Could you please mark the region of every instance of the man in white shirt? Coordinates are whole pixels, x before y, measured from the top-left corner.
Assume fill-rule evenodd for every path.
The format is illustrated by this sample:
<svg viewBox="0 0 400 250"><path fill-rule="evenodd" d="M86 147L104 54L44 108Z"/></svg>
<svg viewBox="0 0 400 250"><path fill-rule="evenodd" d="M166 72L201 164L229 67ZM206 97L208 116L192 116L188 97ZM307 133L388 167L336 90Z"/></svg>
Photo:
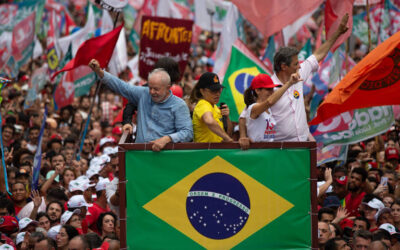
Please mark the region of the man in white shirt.
<svg viewBox="0 0 400 250"><path fill-rule="evenodd" d="M305 109L303 93L303 82L300 81L288 89L283 95L271 108L272 113L276 122L276 127L275 141L301 141L314 140L309 131ZM306 80L310 75L318 69L318 63L323 60L338 38L348 30L346 26L349 17L347 13L342 19L338 28L332 36L323 44L308 58L299 65L298 56L299 51L295 48L291 47L281 47L276 53L274 57L274 69L275 73L271 78L275 84L282 85L287 82L292 74L298 71L302 80ZM247 136L246 131L242 129L240 132L240 137L239 142L243 150L247 149L250 144L250 140ZM244 114L242 114L239 123L245 123Z"/></svg>
<svg viewBox="0 0 400 250"><path fill-rule="evenodd" d="M275 136L275 141L301 141L314 140L309 131L305 109L303 94L303 82L298 82L298 83L290 87L276 103L271 108L273 114L277 124L276 128L277 132ZM308 58L300 64L298 60L298 50L291 47L281 47L276 53L274 57L274 69L275 73L272 77L273 83L280 85L288 81L293 73L299 72L301 79L305 80L314 72L318 70L318 63L323 60L338 38L349 29L346 27L349 16L346 14L342 19L340 24L334 35L323 44Z"/></svg>

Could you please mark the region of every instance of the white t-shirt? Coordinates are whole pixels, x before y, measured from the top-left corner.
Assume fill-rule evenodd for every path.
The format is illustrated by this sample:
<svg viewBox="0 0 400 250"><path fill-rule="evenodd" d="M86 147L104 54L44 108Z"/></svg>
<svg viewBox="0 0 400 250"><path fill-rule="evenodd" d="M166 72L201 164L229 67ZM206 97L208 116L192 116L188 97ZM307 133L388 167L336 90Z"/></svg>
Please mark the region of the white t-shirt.
<svg viewBox="0 0 400 250"><path fill-rule="evenodd" d="M118 218L119 216L119 206L114 206L111 202L110 200L112 196L116 193L117 189L118 189L119 179L118 177L115 177L111 182L107 184L106 192L107 202L110 208L113 212L117 214Z"/></svg>
<svg viewBox="0 0 400 250"><path fill-rule="evenodd" d="M276 121L277 127L275 141L307 141L308 139L309 131L304 104L303 91L303 82L299 82L288 88L288 89L282 96L271 108L273 114ZM318 62L314 55L310 55L304 62L300 64L299 72L301 79L308 79L309 76L318 69ZM275 74L271 78L275 84L284 85Z"/></svg>
<svg viewBox="0 0 400 250"><path fill-rule="evenodd" d="M20 211L17 216L20 219L27 217L30 217L32 211L34 207L33 201L27 203ZM45 212L46 210L46 205L44 197L42 197L42 202L38 209L37 213L41 212Z"/></svg>
<svg viewBox="0 0 400 250"><path fill-rule="evenodd" d="M247 132L248 137L254 142L270 142L274 141L275 136L276 132L276 122L274 118L270 109L267 111L270 113L264 112L255 119L250 118L251 111L255 103L250 105L247 109L245 113Z"/></svg>

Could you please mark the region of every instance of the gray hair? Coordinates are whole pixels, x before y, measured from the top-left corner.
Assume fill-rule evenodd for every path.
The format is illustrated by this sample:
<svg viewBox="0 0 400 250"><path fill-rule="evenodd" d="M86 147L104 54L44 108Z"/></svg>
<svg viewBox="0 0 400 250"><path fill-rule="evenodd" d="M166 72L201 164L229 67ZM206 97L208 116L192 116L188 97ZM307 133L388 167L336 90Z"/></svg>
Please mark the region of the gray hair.
<svg viewBox="0 0 400 250"><path fill-rule="evenodd" d="M274 71L277 73L281 71L282 69L281 65L284 64L288 66L290 66L290 65L292 61L292 57L298 55L299 51L296 48L292 47L281 47L276 53L274 57Z"/></svg>
<svg viewBox="0 0 400 250"><path fill-rule="evenodd" d="M162 83L164 83L166 85L170 85L171 83L171 79L168 73L165 69L161 68L156 68L151 71L148 76L148 81L154 74L154 76L158 74L161 79Z"/></svg>

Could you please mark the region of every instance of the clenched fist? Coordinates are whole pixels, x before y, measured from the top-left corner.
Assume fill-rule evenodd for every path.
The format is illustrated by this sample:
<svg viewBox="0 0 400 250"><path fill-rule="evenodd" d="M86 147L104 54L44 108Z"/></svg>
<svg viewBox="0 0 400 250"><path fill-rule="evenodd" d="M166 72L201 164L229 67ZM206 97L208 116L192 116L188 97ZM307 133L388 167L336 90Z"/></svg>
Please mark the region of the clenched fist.
<svg viewBox="0 0 400 250"><path fill-rule="evenodd" d="M99 63L96 59L93 59L90 61L88 66L101 78L105 77L104 76L104 71L100 68L100 64Z"/></svg>

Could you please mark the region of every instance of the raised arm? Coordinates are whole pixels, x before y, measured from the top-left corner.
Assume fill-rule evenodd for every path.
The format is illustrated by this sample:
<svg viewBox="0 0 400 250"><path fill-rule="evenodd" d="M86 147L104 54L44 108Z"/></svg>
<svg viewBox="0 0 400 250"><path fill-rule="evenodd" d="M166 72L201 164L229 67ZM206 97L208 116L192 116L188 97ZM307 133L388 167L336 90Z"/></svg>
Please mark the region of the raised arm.
<svg viewBox="0 0 400 250"><path fill-rule="evenodd" d="M323 60L338 38L348 30L347 23L349 18L349 14L346 13L342 18L338 28L337 29L331 37L324 43L313 53L317 60L319 62Z"/></svg>
<svg viewBox="0 0 400 250"><path fill-rule="evenodd" d="M137 86L133 86L123 81L109 73L101 69L98 60L92 59L88 66L97 74L103 83L108 87L114 92L126 98L131 102L138 104L141 97L147 92L148 92L148 88Z"/></svg>
<svg viewBox="0 0 400 250"><path fill-rule="evenodd" d="M289 87L298 82L301 81L300 76L298 73L294 73L296 74L292 74L288 82L281 87L270 96L264 101L260 103L256 103L251 110L250 118L255 119L261 114L267 110L272 106L279 100Z"/></svg>

